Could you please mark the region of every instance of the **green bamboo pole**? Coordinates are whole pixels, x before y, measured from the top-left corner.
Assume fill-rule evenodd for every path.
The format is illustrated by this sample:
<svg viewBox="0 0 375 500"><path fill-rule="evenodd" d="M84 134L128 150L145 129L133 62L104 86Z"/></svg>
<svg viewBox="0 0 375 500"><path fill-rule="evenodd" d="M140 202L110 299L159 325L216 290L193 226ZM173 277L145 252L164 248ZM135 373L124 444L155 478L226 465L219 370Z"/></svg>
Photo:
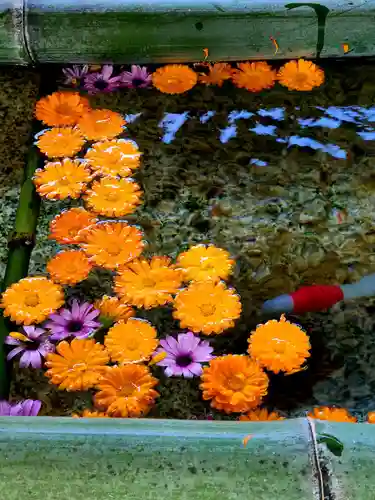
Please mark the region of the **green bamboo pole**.
<svg viewBox="0 0 375 500"><path fill-rule="evenodd" d="M44 159L42 155L40 155L36 146L31 144L26 160L23 177L13 231L8 240L8 256L6 269L4 279L1 288L1 292L14 283L27 276L32 251L35 244L37 223L40 211L40 198L36 191L32 180L34 173L37 168L43 167ZM6 362L6 352L4 344L4 338L16 327L8 319L3 317L2 312L0 315L0 399L6 399L9 393L11 374L11 364ZM39 91L39 95L46 95L54 90L55 86L51 89L49 83L51 75L46 75L49 79L43 78L42 74L40 79L41 83ZM42 125L38 122L34 122L32 128L32 135L31 140L34 141L34 136L40 129Z"/></svg>
<svg viewBox="0 0 375 500"><path fill-rule="evenodd" d="M35 235L40 209L40 199L35 189L32 179L35 171L43 162L42 158L38 153L34 145L32 146L27 157L25 166L23 179L20 192L19 202L16 214L14 228L8 240L8 256L6 270L1 289L2 292L12 284L18 281L27 275L32 250L35 244ZM11 366L6 361L6 355L4 343L4 339L14 327L10 321L1 315L0 318L0 399L6 399L9 393L11 370Z"/></svg>

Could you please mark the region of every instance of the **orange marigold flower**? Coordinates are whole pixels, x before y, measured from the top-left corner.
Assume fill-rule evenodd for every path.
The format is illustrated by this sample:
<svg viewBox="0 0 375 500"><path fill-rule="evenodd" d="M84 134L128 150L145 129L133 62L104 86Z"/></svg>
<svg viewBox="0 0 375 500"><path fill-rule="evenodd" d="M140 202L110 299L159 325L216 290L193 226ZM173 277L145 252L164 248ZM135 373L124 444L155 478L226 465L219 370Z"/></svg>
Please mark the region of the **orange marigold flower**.
<svg viewBox="0 0 375 500"><path fill-rule="evenodd" d="M286 320L284 315L282 315L280 321L272 320L258 326L248 339L249 345L248 351L251 357L258 361L265 368L276 373L282 371L288 373L293 373L300 370L305 361L310 355L309 351L311 347L307 334L297 325Z"/></svg>
<svg viewBox="0 0 375 500"><path fill-rule="evenodd" d="M83 115L78 122L78 127L82 134L89 140L95 140L95 141L114 138L122 133L126 123L121 114L105 109L96 109L88 112Z"/></svg>
<svg viewBox="0 0 375 500"><path fill-rule="evenodd" d="M226 251L213 245L207 245L199 244L192 247L187 251L180 254L178 257L176 265L182 268L186 280L200 281L211 280L217 281L221 279L226 280L232 272L234 261L230 258L230 254Z"/></svg>
<svg viewBox="0 0 375 500"><path fill-rule="evenodd" d="M90 167L96 173L105 176L115 176L127 177L140 166L140 159L142 154L139 150L137 145L134 141L125 139L114 139L95 143L87 152L85 157Z"/></svg>
<svg viewBox="0 0 375 500"><path fill-rule="evenodd" d="M229 64L225 63L216 63L208 66L209 72L208 74L203 74L199 76L199 81L207 85L217 85L221 87L224 81L230 79L233 73L233 68Z"/></svg>
<svg viewBox="0 0 375 500"><path fill-rule="evenodd" d="M159 395L153 388L157 385L158 380L152 376L150 371L145 365L130 364L126 365L108 367L105 374L97 384L99 390L94 399L96 407L105 411L110 416L127 418L143 416L148 412L151 406Z"/></svg>
<svg viewBox="0 0 375 500"><path fill-rule="evenodd" d="M87 278L92 268L92 265L84 252L80 250L69 250L67 251L62 251L49 260L47 267L47 271L54 282L66 285L74 285Z"/></svg>
<svg viewBox="0 0 375 500"><path fill-rule="evenodd" d="M124 222L100 222L80 232L78 236L83 235L85 239L81 246L91 258L91 261L98 266L113 270L120 266L124 265L136 258L142 253L144 246L142 239L143 235L139 229Z"/></svg>
<svg viewBox="0 0 375 500"><path fill-rule="evenodd" d="M232 79L235 85L240 88L244 88L252 92L256 92L273 87L276 79L276 72L265 62L247 62L243 63L238 63L238 69L233 71Z"/></svg>
<svg viewBox="0 0 375 500"><path fill-rule="evenodd" d="M149 262L143 258L133 261L124 268L119 271L118 275L115 279L115 291L121 297L123 301L138 307L153 308L151 307L161 306L173 301L173 295L176 294L181 284L182 278L181 272L171 264L171 259L165 256L153 256Z"/></svg>
<svg viewBox="0 0 375 500"><path fill-rule="evenodd" d="M91 190L88 190L85 196L85 201L88 207L95 213L105 216L109 216L120 217L132 213L141 202L141 193L140 186L135 182L131 180L122 178L120 179L109 177L105 177L93 183Z"/></svg>
<svg viewBox="0 0 375 500"><path fill-rule="evenodd" d="M240 412L246 412L257 406L260 402L262 397L267 394L269 380L266 374L255 361L251 360L248 356L236 355L226 355L215 358L211 360L208 367L203 368L202 381L200 387L203 392L203 400L211 400L211 406L227 413Z"/></svg>
<svg viewBox="0 0 375 500"><path fill-rule="evenodd" d="M240 421L271 421L284 420L285 418L281 416L276 412L270 412L265 408L259 408L252 410L245 414L246 415L241 415L239 418Z"/></svg>
<svg viewBox="0 0 375 500"><path fill-rule="evenodd" d="M367 422L371 424L375 424L375 411L372 411L367 414Z"/></svg>
<svg viewBox="0 0 375 500"><path fill-rule="evenodd" d="M80 160L73 160L66 157L64 160L55 162L46 162L44 169L36 169L33 180L38 193L48 199L54 199L79 198L80 194L87 189L87 183L91 181L92 177L90 172Z"/></svg>
<svg viewBox="0 0 375 500"><path fill-rule="evenodd" d="M50 95L42 98L36 103L35 114L36 118L49 126L53 126L57 127L64 126L70 126L75 125L81 116L90 109L89 101L77 92L61 91L57 91Z"/></svg>
<svg viewBox="0 0 375 500"><path fill-rule="evenodd" d="M277 75L277 78L279 82L290 90L307 91L311 91L314 87L318 87L324 83L324 71L312 62L302 59L290 61L281 67Z"/></svg>
<svg viewBox="0 0 375 500"><path fill-rule="evenodd" d="M85 409L86 410L83 410L82 414L78 414L76 413L72 414L72 417L75 418L109 418L109 416L104 412L102 412Z"/></svg>
<svg viewBox="0 0 375 500"><path fill-rule="evenodd" d="M152 75L153 84L160 92L171 94L177 94L186 92L196 85L198 78L196 73L186 65L176 64L171 64L157 69Z"/></svg>
<svg viewBox="0 0 375 500"><path fill-rule="evenodd" d="M63 341L58 344L56 349L57 353L51 353L46 356L46 365L48 369L45 375L51 379L51 383L59 386L59 389L65 389L68 391L81 391L90 389L96 385L107 368L105 365L109 362L109 356L104 346L92 339L79 339L75 338L71 342Z"/></svg>
<svg viewBox="0 0 375 500"><path fill-rule="evenodd" d="M173 313L174 318L178 319L182 328L187 328L196 333L202 332L207 335L220 333L229 328L234 327L234 321L240 316L241 310L241 304L240 299L233 289L227 288L223 282L210 282L194 282L180 292L175 299L175 309Z"/></svg>
<svg viewBox="0 0 375 500"><path fill-rule="evenodd" d="M2 295L1 307L4 308L3 316L9 316L12 321L18 324L30 325L44 321L47 317L58 309L64 302L64 294L62 288L45 277L30 277L22 279L8 287Z"/></svg>
<svg viewBox="0 0 375 500"><path fill-rule="evenodd" d="M49 239L53 239L62 244L70 244L79 243L78 234L82 229L84 229L97 222L97 219L83 208L79 207L70 209L59 214L51 221Z"/></svg>
<svg viewBox="0 0 375 500"><path fill-rule="evenodd" d="M45 131L39 137L36 143L41 152L50 158L57 158L73 156L81 150L85 142L84 138L78 129L69 127L62 128L52 128Z"/></svg>
<svg viewBox="0 0 375 500"><path fill-rule="evenodd" d="M115 321L123 320L126 321L135 315L134 309L120 301L117 297L113 297L104 295L101 300L96 301L94 305L96 309L100 310L100 315L105 318Z"/></svg>
<svg viewBox="0 0 375 500"><path fill-rule="evenodd" d="M156 329L146 320L134 318L130 318L127 322L120 321L110 328L105 338L104 342L113 362L125 363L134 363L143 362L149 360L152 354L157 347L158 343Z"/></svg>
<svg viewBox="0 0 375 500"><path fill-rule="evenodd" d="M318 407L313 409L313 411L308 413L308 417L321 420L326 420L338 422L343 422L356 423L357 419L350 414L347 410L343 408L329 407Z"/></svg>

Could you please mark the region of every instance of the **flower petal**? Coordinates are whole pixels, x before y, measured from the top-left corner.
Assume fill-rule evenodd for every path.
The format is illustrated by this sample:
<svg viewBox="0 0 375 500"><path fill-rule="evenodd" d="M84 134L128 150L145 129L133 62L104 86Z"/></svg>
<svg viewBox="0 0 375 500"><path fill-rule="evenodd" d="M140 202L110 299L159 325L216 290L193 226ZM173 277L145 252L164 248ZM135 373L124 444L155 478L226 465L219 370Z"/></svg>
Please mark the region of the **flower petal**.
<svg viewBox="0 0 375 500"><path fill-rule="evenodd" d="M200 375L204 372L200 363L191 363L187 368L191 373L194 376L202 376Z"/></svg>
<svg viewBox="0 0 375 500"><path fill-rule="evenodd" d="M22 415L25 416L37 416L40 410L42 402L38 400L34 400L28 399L21 403L22 405Z"/></svg>
<svg viewBox="0 0 375 500"><path fill-rule="evenodd" d="M108 81L111 76L113 72L113 66L111 65L103 65L101 73L103 80Z"/></svg>
<svg viewBox="0 0 375 500"><path fill-rule="evenodd" d="M18 354L24 351L24 347L16 347L9 352L7 356L7 360L11 360L12 359Z"/></svg>

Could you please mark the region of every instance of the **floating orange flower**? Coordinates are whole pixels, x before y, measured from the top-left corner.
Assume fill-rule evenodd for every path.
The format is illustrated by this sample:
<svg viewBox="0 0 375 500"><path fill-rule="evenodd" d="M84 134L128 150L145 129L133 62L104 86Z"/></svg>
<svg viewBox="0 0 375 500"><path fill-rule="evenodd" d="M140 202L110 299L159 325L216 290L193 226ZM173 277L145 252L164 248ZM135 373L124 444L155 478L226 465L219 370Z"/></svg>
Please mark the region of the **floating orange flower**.
<svg viewBox="0 0 375 500"><path fill-rule="evenodd" d="M286 320L284 315L281 315L280 321L272 320L258 326L248 339L249 345L248 351L251 356L267 369L276 373L282 371L288 373L293 373L302 369L302 365L310 355L310 345L309 338L303 330L297 325Z"/></svg>
<svg viewBox="0 0 375 500"><path fill-rule="evenodd" d="M81 245L88 255L91 256L91 261L97 265L110 269L115 269L126 264L137 257L143 252L144 244L142 240L143 234L137 227L129 225L125 222L102 222L94 225L87 229L85 229L79 233L79 237L84 234L85 241Z"/></svg>
<svg viewBox="0 0 375 500"><path fill-rule="evenodd" d="M187 328L196 333L202 332L207 335L220 333L229 328L234 327L234 321L240 316L241 310L241 305L239 297L233 289L228 289L223 282L210 282L194 282L178 294L175 300L175 309L173 313L174 318L178 319L182 328Z"/></svg>
<svg viewBox="0 0 375 500"><path fill-rule="evenodd" d="M79 207L65 211L58 215L51 221L49 239L53 239L62 244L70 244L79 243L78 234L82 229L84 229L97 222L97 219L83 208Z"/></svg>
<svg viewBox="0 0 375 500"><path fill-rule="evenodd" d="M105 411L110 416L127 418L144 416L149 410L151 406L159 395L153 388L157 385L158 380L152 376L150 371L145 365L130 364L118 366L108 367L105 374L97 384L99 391L94 398L96 407Z"/></svg>
<svg viewBox="0 0 375 500"><path fill-rule="evenodd" d="M142 154L139 150L137 145L134 141L123 139L114 139L93 144L91 148L87 152L85 157L91 169L95 171L95 173L105 176L115 176L127 177L140 166L140 159Z"/></svg>
<svg viewBox="0 0 375 500"><path fill-rule="evenodd" d="M94 339L79 339L75 338L71 342L63 341L58 344L56 349L57 353L51 353L46 356L46 365L48 369L45 375L51 379L51 383L58 385L59 389L65 389L68 391L80 391L87 390L95 386L106 369L106 365L109 361L109 356L103 345L96 343Z"/></svg>
<svg viewBox="0 0 375 500"><path fill-rule="evenodd" d="M375 424L375 411L372 411L367 414L367 422L371 424Z"/></svg>
<svg viewBox="0 0 375 500"><path fill-rule="evenodd" d="M98 214L105 216L109 216L120 217L132 213L141 202L141 193L140 186L135 182L131 180L122 178L118 179L110 177L105 177L93 183L91 190L88 190L85 196L85 201L89 209Z"/></svg>
<svg viewBox="0 0 375 500"><path fill-rule="evenodd" d="M109 416L104 412L95 411L86 409L84 410L83 410L82 414L75 414L77 413L72 414L72 417L75 418L109 418Z"/></svg>
<svg viewBox="0 0 375 500"><path fill-rule="evenodd" d="M196 73L192 69L185 65L175 64L171 64L157 69L152 75L153 84L160 92L171 94L177 94L186 92L195 86L198 78Z"/></svg>
<svg viewBox="0 0 375 500"><path fill-rule="evenodd" d="M208 367L203 368L202 381L200 386L203 392L203 400L211 400L211 406L227 413L238 412L246 412L257 406L260 402L262 397L266 395L269 381L267 376L255 361L251 360L248 356L234 355L228 355L215 358L211 360Z"/></svg>
<svg viewBox="0 0 375 500"><path fill-rule="evenodd" d="M18 324L30 325L34 323L39 323L45 320L51 314L57 310L64 302L64 294L62 288L45 277L30 277L22 279L8 287L2 296L1 308L4 308L3 316L9 316L12 321Z"/></svg>
<svg viewBox="0 0 375 500"><path fill-rule="evenodd" d="M213 245L204 245L200 244L192 247L187 251L180 254L178 257L176 265L182 268L186 280L202 281L209 280L217 281L220 279L227 279L231 273L234 263L228 252Z"/></svg>
<svg viewBox="0 0 375 500"><path fill-rule="evenodd" d="M36 143L41 152L50 158L57 158L73 156L81 150L85 142L84 138L78 129L69 127L62 128L52 128L45 131L39 137Z"/></svg>
<svg viewBox="0 0 375 500"><path fill-rule="evenodd" d="M279 82L290 90L307 91L311 91L314 87L318 87L324 83L324 71L312 62L302 59L291 61L282 66L277 74L277 78Z"/></svg>
<svg viewBox="0 0 375 500"><path fill-rule="evenodd" d="M47 271L54 282L66 285L73 285L87 278L92 268L92 265L84 252L80 250L70 250L68 251L64 251L59 253L51 259L49 261L47 265Z"/></svg>
<svg viewBox="0 0 375 500"><path fill-rule="evenodd" d="M176 294L181 284L182 278L182 273L171 264L171 259L165 256L153 256L149 262L143 258L134 261L124 268L120 269L115 281L115 291L121 297L124 302L140 307L150 308L167 304L173 300L173 295Z"/></svg>
<svg viewBox="0 0 375 500"><path fill-rule="evenodd" d="M276 412L270 412L265 408L259 408L252 410L245 414L246 415L241 415L239 418L240 421L270 421L285 420L285 418L281 416Z"/></svg>
<svg viewBox="0 0 375 500"><path fill-rule="evenodd" d="M105 338L105 344L113 362L125 363L137 363L149 360L157 347L158 343L156 329L148 322L144 320L135 318L130 318L127 322L120 321L110 328Z"/></svg>
<svg viewBox="0 0 375 500"><path fill-rule="evenodd" d="M276 79L276 72L265 62L247 62L243 63L238 63L238 69L233 71L232 79L235 85L240 88L244 88L252 92L256 92L273 87Z"/></svg>
<svg viewBox="0 0 375 500"><path fill-rule="evenodd" d="M126 321L135 315L134 309L120 301L117 297L113 297L104 295L101 300L95 301L95 308L99 310L102 317L115 321L123 320Z"/></svg>
<svg viewBox="0 0 375 500"><path fill-rule="evenodd" d="M350 414L347 410L343 408L329 407L318 407L313 409L313 411L308 413L308 417L321 420L327 420L337 422L343 422L356 423L357 419Z"/></svg>
<svg viewBox="0 0 375 500"><path fill-rule="evenodd" d="M95 140L95 141L114 138L122 133L126 123L121 114L105 109L96 109L88 112L81 117L78 123L78 127L82 134L89 140Z"/></svg>
<svg viewBox="0 0 375 500"><path fill-rule="evenodd" d="M66 157L64 160L55 162L46 162L44 169L36 169L33 180L38 193L48 199L62 199L71 198L75 199L79 197L82 192L86 190L87 183L91 181L92 177L90 172L80 160L72 160Z"/></svg>
<svg viewBox="0 0 375 500"><path fill-rule="evenodd" d="M71 126L76 124L80 117L91 108L87 99L83 97L77 92L61 91L57 91L50 95L42 98L36 103L35 114L36 118L49 126L59 127L62 126Z"/></svg>
<svg viewBox="0 0 375 500"><path fill-rule="evenodd" d="M221 87L224 81L230 79L233 73L233 68L229 64L225 63L216 63L208 66L209 71L208 74L203 74L199 76L199 81L207 85L217 85Z"/></svg>

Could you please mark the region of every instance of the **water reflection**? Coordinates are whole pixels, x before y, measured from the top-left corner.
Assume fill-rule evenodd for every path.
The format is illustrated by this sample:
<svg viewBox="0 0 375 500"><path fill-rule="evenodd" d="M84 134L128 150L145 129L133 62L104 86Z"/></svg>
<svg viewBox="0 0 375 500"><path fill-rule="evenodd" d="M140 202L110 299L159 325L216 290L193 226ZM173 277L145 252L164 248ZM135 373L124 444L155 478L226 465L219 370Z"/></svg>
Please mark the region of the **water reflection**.
<svg viewBox="0 0 375 500"><path fill-rule="evenodd" d="M287 114L285 108L281 107L269 108L261 108L254 112L246 110L232 110L227 117L227 126L218 129L220 143L225 144L237 136L238 131L237 124L238 120L254 119L258 116L277 123L265 123L255 119L248 132L261 136L274 137L276 142L286 144L287 148L297 146L323 152L337 159L347 159L347 152L338 145L330 142L322 142L316 138L305 135L307 130L312 129L332 130L347 126L355 126L357 135L364 141L370 141L375 140L375 127L371 124L375 123L375 107L347 106L330 106L326 108L317 105L313 110L314 114L318 111L322 112L322 116L304 117L295 117ZM161 139L166 144L170 144L175 138L177 133L189 118L189 111L181 113L165 113L159 125L163 133ZM218 113L212 110L201 114L198 118L201 124L209 123ZM278 128L280 121L286 121L293 125L293 134L285 136L285 125L281 132ZM142 115L140 113L133 115L127 115L126 119L130 123L138 119ZM263 166L263 161L254 157L249 164ZM295 124L301 130L301 134L296 133ZM295 111L300 112L300 108L296 106Z"/></svg>

